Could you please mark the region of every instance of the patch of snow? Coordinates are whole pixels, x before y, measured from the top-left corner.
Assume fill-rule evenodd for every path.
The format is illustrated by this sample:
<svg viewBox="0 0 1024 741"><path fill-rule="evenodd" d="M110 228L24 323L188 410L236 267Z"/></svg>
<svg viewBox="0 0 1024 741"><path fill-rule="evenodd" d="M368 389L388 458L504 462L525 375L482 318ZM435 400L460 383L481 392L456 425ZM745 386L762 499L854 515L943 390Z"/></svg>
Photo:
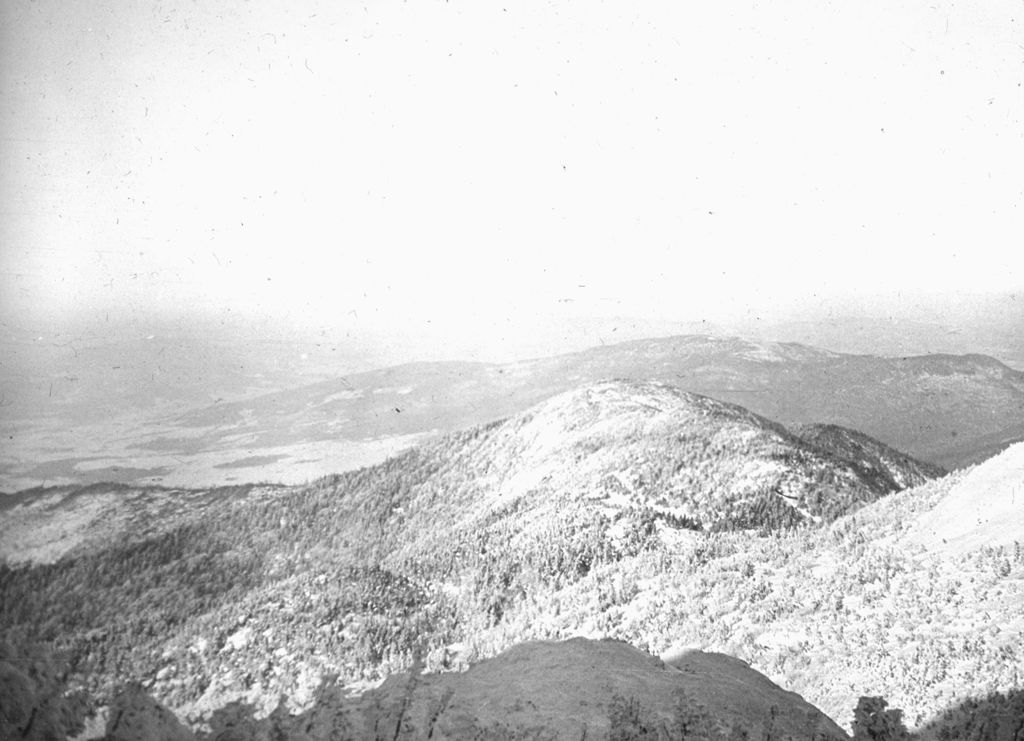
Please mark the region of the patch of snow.
<svg viewBox="0 0 1024 741"><path fill-rule="evenodd" d="M804 645L808 642L808 637L806 633L798 631L774 630L776 631L767 631L763 633L755 639L755 644L771 650L796 649Z"/></svg>
<svg viewBox="0 0 1024 741"><path fill-rule="evenodd" d="M329 395L323 398L320 403L329 403L335 401L340 401L360 398L364 396L364 391L361 389L353 389L349 390L343 390Z"/></svg>
<svg viewBox="0 0 1024 741"><path fill-rule="evenodd" d="M924 546L927 550L952 554L963 554L983 547L1012 546L1015 540L1024 540L1024 443L1017 443L998 455L978 465L961 478L932 510L919 517L905 537L906 541Z"/></svg>

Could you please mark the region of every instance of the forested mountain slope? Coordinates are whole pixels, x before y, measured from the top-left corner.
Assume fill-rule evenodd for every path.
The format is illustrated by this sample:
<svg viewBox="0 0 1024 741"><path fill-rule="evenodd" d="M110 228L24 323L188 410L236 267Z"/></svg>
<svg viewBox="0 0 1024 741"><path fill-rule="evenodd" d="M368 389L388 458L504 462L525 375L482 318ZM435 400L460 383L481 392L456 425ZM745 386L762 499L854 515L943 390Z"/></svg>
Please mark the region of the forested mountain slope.
<svg viewBox="0 0 1024 741"><path fill-rule="evenodd" d="M84 486L41 487L0 498L0 558L10 563L28 562L49 563L69 554L91 552L119 544L147 540L184 522L201 519L210 508L220 510L236 501L254 502L262 498L277 496L285 487L270 485L246 485L195 490L107 483Z"/></svg>
<svg viewBox="0 0 1024 741"><path fill-rule="evenodd" d="M736 655L781 684L795 690L838 721L859 695L882 695L906 712L907 724L933 739L944 729L980 729L984 713L1020 713L1024 690L1024 543L1018 524L1024 500L1016 494L1024 484L1024 473L1019 464L1024 446L1017 445L983 465L881 499L823 528L803 529L759 537L750 533L726 533L702 537L674 548L656 547L619 562L598 567L577 583L551 593L549 598L523 600L504 614L502 624L475 633L471 646L486 654L490 645L503 645L509 636L560 636L572 631L620 638L669 655L679 646L697 646ZM939 514L966 501L974 483L1000 478L1002 485L977 494L1000 505L1005 516L982 523L993 546L967 540L965 547L946 548L941 539L920 543L918 534ZM972 532L975 522L965 517L964 529Z"/></svg>
<svg viewBox="0 0 1024 741"><path fill-rule="evenodd" d="M805 521L831 520L851 507L935 476L939 472L865 438L864 449L858 456L824 438L806 441L779 426L740 407L680 391L662 384L613 381L590 385L554 398L508 420L421 448L408 458L418 470L431 472L413 479L405 498L372 497L378 516L389 519L383 538L388 554L435 531L449 539L460 530L477 533L493 524L507 528L512 521L525 533L532 517L540 526L561 510L585 517L602 516L611 522L631 513L641 513L652 526L659 521L677 529L702 530L789 526Z"/></svg>
<svg viewBox="0 0 1024 741"><path fill-rule="evenodd" d="M710 554L765 547L779 527L827 521L897 489L900 482L922 481L932 470L852 432L834 431L807 441L744 409L653 383L605 382L565 394L500 423L452 435L372 468L333 477L305 487L232 489L219 498L207 493L164 492L166 508L155 509L160 490L139 493L147 512L167 512L142 534L125 530L117 539L86 538L53 564L0 569L0 625L16 646L48 641L71 652L72 679L102 697L128 677L150 682L157 697L180 713L203 716L232 698L246 698L268 711L282 692L304 707L322 675L337 674L342 682L374 680L407 667L416 653L425 657L429 668L459 667L527 638L615 634L665 649L688 627L711 630L701 619L664 623L673 611L650 618L641 634L628 616L644 604L644 570L696 580ZM752 609L773 591L767 582L753 579L755 559L740 569L744 582L733 587ZM674 610L691 603L684 585L672 583L655 592L680 595Z"/></svg>

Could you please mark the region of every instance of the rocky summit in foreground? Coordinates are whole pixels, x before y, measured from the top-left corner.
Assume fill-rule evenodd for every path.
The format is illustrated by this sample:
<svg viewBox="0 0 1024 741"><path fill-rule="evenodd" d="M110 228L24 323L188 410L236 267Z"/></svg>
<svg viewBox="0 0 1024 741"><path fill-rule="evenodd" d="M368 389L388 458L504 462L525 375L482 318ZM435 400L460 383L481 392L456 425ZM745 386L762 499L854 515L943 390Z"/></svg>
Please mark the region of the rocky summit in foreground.
<svg viewBox="0 0 1024 741"><path fill-rule="evenodd" d="M236 704L218 712L210 719L210 730L199 737L219 740L264 739L316 741L323 739L381 740L544 739L759 739L763 738L822 741L849 738L832 720L794 693L785 691L743 662L725 655L692 650L666 663L621 641L577 639L562 641L535 641L517 645L460 673L393 675L379 687L356 697L332 689L322 689L312 709L293 716L281 709L257 721L248 707ZM118 741L139 738L189 740L191 734L136 686L127 689L116 701L107 721L107 738Z"/></svg>

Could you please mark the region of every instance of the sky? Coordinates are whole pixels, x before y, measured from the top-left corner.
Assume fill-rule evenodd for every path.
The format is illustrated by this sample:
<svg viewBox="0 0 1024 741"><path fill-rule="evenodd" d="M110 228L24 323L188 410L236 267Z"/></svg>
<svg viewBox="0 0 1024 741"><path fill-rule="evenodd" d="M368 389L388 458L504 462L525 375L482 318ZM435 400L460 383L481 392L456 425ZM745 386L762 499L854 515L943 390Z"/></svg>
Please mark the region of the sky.
<svg viewBox="0 0 1024 741"><path fill-rule="evenodd" d="M1024 207L1024 5L1004 0L947 2L782 0L709 3L658 2L245 2L5 0L0 10L0 306L5 319L70 321L83 316L234 317L412 332L432 321L458 333L483 333L515 317L571 313L579 317L629 316L681 321L799 310L802 303L861 296L996 292L1022 289Z"/></svg>

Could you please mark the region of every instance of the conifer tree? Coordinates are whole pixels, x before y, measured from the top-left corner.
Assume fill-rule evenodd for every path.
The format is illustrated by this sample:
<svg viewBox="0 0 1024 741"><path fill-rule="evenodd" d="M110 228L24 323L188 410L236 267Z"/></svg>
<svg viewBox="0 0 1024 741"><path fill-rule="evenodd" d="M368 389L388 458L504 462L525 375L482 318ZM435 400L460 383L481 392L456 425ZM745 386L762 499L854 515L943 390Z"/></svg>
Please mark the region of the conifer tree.
<svg viewBox="0 0 1024 741"><path fill-rule="evenodd" d="M903 711L899 709L886 709L888 704L884 698L876 696L861 696L854 711L853 729L854 733L854 741L904 741L910 737L902 719Z"/></svg>

